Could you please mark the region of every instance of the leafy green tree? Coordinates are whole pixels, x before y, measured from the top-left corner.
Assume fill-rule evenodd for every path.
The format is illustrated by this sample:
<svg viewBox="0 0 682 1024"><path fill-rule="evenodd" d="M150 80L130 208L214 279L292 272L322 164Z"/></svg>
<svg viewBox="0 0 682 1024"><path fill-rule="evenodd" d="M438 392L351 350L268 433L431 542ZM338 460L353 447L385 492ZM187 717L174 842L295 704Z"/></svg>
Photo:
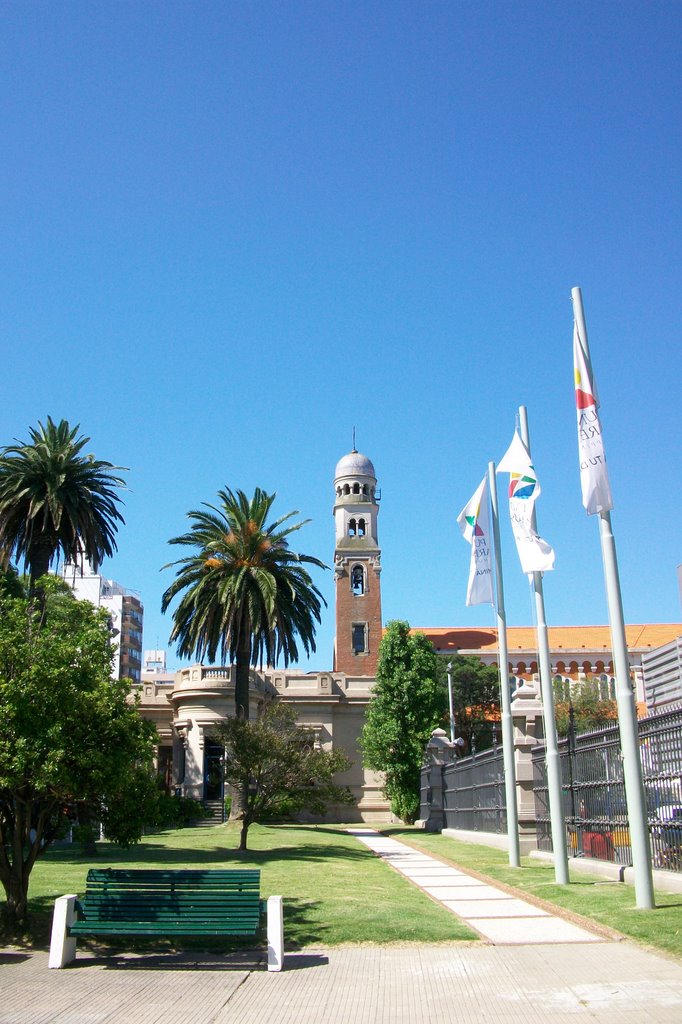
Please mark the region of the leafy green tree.
<svg viewBox="0 0 682 1024"><path fill-rule="evenodd" d="M17 442L0 450L0 559L6 565L12 557L26 563L33 586L38 578L45 575L60 553L69 561L85 555L96 567L116 550L115 535L118 523L123 522L116 489L124 486L124 480L112 472L120 468L82 452L91 439L78 435L79 426L72 428L65 419L56 425L49 416L46 423L30 429L30 443Z"/></svg>
<svg viewBox="0 0 682 1024"><path fill-rule="evenodd" d="M29 879L37 858L71 821L101 821L106 836L126 846L140 838L143 825L154 817L157 788L152 765L154 728L140 717L124 681L111 681L112 650L105 613L86 602L76 601L66 585L52 576L39 580L46 601L39 613L27 593L19 597L0 592L0 863L0 877L7 899L4 916L11 931L17 932L26 923Z"/></svg>
<svg viewBox="0 0 682 1024"><path fill-rule="evenodd" d="M485 665L478 657L453 654L439 657L440 679L447 692L447 664L451 664L452 687L456 737L464 740L464 753L485 750L492 745L495 727L500 718L500 688L498 667Z"/></svg>
<svg viewBox="0 0 682 1024"><path fill-rule="evenodd" d="M242 718L229 719L215 730L215 736L225 747L225 778L233 786L246 794L241 821L240 850L246 850L248 831L251 825L278 811L294 816L303 809L321 815L330 803L351 803L353 798L348 789L333 783L334 776L351 766L344 752L316 749L309 730L296 724L296 714L293 708L277 701L268 705L257 721L249 722Z"/></svg>
<svg viewBox="0 0 682 1024"><path fill-rule="evenodd" d="M555 700L555 715L558 736L563 737L568 736L571 710L573 710L575 732L581 732L611 724L618 720L617 701L604 696L601 691L601 681L593 676L585 679L567 684L556 679L553 684Z"/></svg>
<svg viewBox="0 0 682 1024"><path fill-rule="evenodd" d="M447 707L447 696L439 680L438 657L424 634L411 634L409 624L403 621L392 621L388 625L380 647L376 681L361 736L364 765L373 770L383 772L385 777L384 791L390 800L392 812L409 824L415 820L419 807L420 771L423 762L424 750L432 731L442 719Z"/></svg>
<svg viewBox="0 0 682 1024"><path fill-rule="evenodd" d="M162 609L165 613L176 596L183 595L173 614L173 626L170 638L181 655L214 662L219 651L223 663L229 658L235 665L235 701L237 717L249 718L249 666L263 662L274 667L281 656L285 666L298 658L297 637L308 654L315 651L315 629L320 620L322 596L304 566L327 567L316 558L291 551L288 538L308 521L288 523L298 512L291 512L268 525L267 519L276 496L257 489L250 500L242 491L220 490L220 507L205 505L204 509L187 513L193 525L188 533L171 539L168 543L195 548L193 553L171 564L178 567L176 578L162 596Z"/></svg>

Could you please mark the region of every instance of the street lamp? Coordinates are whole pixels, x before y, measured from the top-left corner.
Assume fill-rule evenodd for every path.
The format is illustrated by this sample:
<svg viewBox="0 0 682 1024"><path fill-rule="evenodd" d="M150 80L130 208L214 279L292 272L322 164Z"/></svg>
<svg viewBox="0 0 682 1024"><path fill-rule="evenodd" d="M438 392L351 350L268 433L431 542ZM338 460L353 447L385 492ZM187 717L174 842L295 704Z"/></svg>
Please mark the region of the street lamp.
<svg viewBox="0 0 682 1024"><path fill-rule="evenodd" d="M450 737L451 742L454 747L455 741L455 723L453 699L452 674L452 663L448 661L447 668L448 689L449 705Z"/></svg>

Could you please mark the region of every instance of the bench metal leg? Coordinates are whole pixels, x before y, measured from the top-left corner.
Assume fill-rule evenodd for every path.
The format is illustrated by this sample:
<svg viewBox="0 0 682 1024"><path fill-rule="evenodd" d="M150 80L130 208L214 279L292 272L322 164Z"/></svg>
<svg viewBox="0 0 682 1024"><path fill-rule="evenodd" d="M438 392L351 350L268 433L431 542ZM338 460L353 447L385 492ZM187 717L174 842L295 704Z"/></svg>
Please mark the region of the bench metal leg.
<svg viewBox="0 0 682 1024"><path fill-rule="evenodd" d="M283 943L283 904L281 896L270 896L267 900L267 932L268 954L268 971L282 971L284 954Z"/></svg>
<svg viewBox="0 0 682 1024"><path fill-rule="evenodd" d="M56 898L54 908L48 968L62 968L76 958L76 938L68 936L67 928L75 922L77 916L76 911L76 904L77 896L73 893Z"/></svg>

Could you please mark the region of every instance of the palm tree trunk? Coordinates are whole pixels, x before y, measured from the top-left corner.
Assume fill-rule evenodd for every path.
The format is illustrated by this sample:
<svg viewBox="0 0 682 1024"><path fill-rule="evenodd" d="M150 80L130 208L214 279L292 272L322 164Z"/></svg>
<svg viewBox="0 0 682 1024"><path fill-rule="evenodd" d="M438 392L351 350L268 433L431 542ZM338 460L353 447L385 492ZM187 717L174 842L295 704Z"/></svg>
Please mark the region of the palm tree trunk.
<svg viewBox="0 0 682 1024"><path fill-rule="evenodd" d="M34 589L37 580L48 573L49 567L53 552L50 545L42 544L36 544L31 547L28 558L31 588Z"/></svg>
<svg viewBox="0 0 682 1024"><path fill-rule="evenodd" d="M249 720L249 689L250 667L250 636L248 631L243 629L238 647L235 668L235 716L239 719ZM239 820L243 821L247 806L248 794L243 786L233 785L231 807L229 817L230 821ZM243 842L246 843L246 833L243 831Z"/></svg>
<svg viewBox="0 0 682 1024"><path fill-rule="evenodd" d="M235 668L235 714L237 718L249 719L249 688L250 666L250 635L244 630L238 646Z"/></svg>

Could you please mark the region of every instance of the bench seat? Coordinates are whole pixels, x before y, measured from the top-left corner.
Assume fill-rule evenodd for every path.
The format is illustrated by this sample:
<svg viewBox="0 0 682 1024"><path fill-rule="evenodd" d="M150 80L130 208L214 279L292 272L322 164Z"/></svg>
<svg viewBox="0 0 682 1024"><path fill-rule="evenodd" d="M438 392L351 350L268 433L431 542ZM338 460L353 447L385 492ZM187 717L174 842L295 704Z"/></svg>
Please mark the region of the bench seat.
<svg viewBox="0 0 682 1024"><path fill-rule="evenodd" d="M161 870L143 869L92 869L88 872L85 895L81 898L72 895L60 898L69 903L59 908L56 900L50 961L51 968L65 966L75 955L76 936L192 936L257 938L266 906L260 895L260 871L256 869ZM280 970L283 956L281 897L271 897L267 902L268 932L268 970Z"/></svg>

